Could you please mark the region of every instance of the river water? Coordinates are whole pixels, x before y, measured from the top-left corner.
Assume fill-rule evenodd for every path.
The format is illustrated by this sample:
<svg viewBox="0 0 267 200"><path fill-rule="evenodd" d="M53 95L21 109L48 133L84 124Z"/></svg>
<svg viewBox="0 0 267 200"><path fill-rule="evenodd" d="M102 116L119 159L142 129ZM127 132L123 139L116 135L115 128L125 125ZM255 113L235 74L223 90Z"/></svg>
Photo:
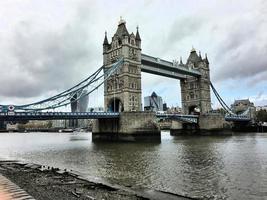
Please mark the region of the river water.
<svg viewBox="0 0 267 200"><path fill-rule="evenodd" d="M89 177L96 177L101 180L133 187L146 187L194 197L201 197L205 199L234 199L238 200L245 199L256 199L262 200L267 199L267 134L254 133L231 136L190 136L186 137L178 136L170 136L168 132L162 132L162 136L161 143L93 143L91 139L91 133L0 133L0 159L17 159L40 164L79 171Z"/></svg>

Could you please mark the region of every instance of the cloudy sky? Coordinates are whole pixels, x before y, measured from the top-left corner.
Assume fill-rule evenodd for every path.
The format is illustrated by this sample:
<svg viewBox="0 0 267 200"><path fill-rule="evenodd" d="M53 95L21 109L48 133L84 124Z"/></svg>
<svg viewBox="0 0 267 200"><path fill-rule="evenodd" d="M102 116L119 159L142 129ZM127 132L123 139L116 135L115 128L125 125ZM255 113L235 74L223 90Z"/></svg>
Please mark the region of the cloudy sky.
<svg viewBox="0 0 267 200"><path fill-rule="evenodd" d="M267 1L263 0L223 0L219 1L201 0L164 0L152 0L136 1L118 0L114 1L84 0L0 0L0 104L21 104L33 102L57 93L72 86L92 73L102 65L102 45L105 31L107 31L109 40L115 32L120 16L126 19L128 31L135 33L137 24L142 40L142 52L154 56L169 60L178 59L181 55L185 62L189 54L192 46L203 55L207 52L210 63L211 79L218 91L229 105L236 99L248 98L258 105L267 105ZM142 80L143 96L147 96L154 91L163 97L164 101L170 106L181 106L179 81L142 73ZM99 89L90 99L90 105L103 105L103 90ZM213 108L219 107L216 99L212 96Z"/></svg>

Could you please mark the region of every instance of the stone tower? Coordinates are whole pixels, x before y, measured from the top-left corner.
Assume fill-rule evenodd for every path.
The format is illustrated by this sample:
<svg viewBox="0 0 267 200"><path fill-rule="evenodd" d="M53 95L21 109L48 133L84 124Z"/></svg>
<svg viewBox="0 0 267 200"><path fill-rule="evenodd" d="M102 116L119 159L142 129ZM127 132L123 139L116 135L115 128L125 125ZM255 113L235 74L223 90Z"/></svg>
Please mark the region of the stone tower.
<svg viewBox="0 0 267 200"><path fill-rule="evenodd" d="M103 59L104 71L106 70L121 57L125 58L124 59L124 63L122 67L104 83L104 101L105 111L113 111L117 112L130 111L141 111L141 39L137 28L136 34L133 33L129 34L126 27L126 23L122 18L119 22L116 32L112 38L111 44L110 42L109 44L106 32L103 45Z"/></svg>
<svg viewBox="0 0 267 200"><path fill-rule="evenodd" d="M199 51L199 55L197 54L195 49L193 47L185 65L183 66L185 67L197 70L199 70L201 74L201 77L197 78L197 77L188 76L185 80L181 80L180 83L181 89L182 107L184 115L185 114L192 114L196 112L198 112L202 114L207 112L211 110L210 84L210 77L209 62L207 56L207 54L203 60Z"/></svg>

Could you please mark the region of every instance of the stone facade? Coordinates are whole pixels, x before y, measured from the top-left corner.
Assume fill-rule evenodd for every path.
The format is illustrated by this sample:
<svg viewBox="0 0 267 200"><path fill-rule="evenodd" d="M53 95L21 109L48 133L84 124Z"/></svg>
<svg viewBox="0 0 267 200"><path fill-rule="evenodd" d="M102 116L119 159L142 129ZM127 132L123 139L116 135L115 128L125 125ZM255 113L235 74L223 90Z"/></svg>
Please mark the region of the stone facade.
<svg viewBox="0 0 267 200"><path fill-rule="evenodd" d="M161 138L160 133L160 129L156 121L156 117L154 112L145 112L139 111L141 112L121 112L119 119L101 119L95 120L93 126L92 135L93 141L105 140L114 141L160 141Z"/></svg>
<svg viewBox="0 0 267 200"><path fill-rule="evenodd" d="M211 131L222 130L231 129L231 123L225 121L225 117L224 115L219 113L213 113L215 114L208 113L210 114L204 114L199 116L199 128L203 131Z"/></svg>
<svg viewBox="0 0 267 200"><path fill-rule="evenodd" d="M254 110L256 110L256 109L253 102L250 102L249 99L243 99L241 100L235 100L233 104L231 105L231 109L235 112L233 113L240 114L241 114L245 111L250 108Z"/></svg>
<svg viewBox="0 0 267 200"><path fill-rule="evenodd" d="M185 67L197 70L199 70L201 74L200 78L189 76L184 80L180 81L181 90L182 108L184 114L192 114L196 112L198 112L202 114L207 112L211 110L210 84L210 77L209 62L207 58L207 56L203 59L202 60L201 53L197 54L194 48L193 47L190 54L186 64L181 63L179 64Z"/></svg>
<svg viewBox="0 0 267 200"><path fill-rule="evenodd" d="M108 41L106 33L103 45L103 60L104 70L106 70L121 57L125 58L124 59L124 63L122 67L104 83L104 107L105 111L141 111L141 56L141 39L137 28L136 34L133 33L129 34L126 26L126 22L121 19L118 25L117 31L112 38L111 44Z"/></svg>

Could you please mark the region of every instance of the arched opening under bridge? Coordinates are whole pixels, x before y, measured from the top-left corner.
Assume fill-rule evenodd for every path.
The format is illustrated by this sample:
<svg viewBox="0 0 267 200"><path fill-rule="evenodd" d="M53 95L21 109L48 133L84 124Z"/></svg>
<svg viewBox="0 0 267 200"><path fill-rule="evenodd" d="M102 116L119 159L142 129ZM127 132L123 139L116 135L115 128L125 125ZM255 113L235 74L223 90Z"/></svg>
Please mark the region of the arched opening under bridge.
<svg viewBox="0 0 267 200"><path fill-rule="evenodd" d="M194 105L192 105L191 107L190 105L188 112L189 110L188 114L193 114L191 115L195 114L193 115L197 114L200 114L200 110L198 106Z"/></svg>
<svg viewBox="0 0 267 200"><path fill-rule="evenodd" d="M110 100L108 107L108 111L113 112L123 112L124 110L123 104L121 100L118 98L114 98Z"/></svg>

